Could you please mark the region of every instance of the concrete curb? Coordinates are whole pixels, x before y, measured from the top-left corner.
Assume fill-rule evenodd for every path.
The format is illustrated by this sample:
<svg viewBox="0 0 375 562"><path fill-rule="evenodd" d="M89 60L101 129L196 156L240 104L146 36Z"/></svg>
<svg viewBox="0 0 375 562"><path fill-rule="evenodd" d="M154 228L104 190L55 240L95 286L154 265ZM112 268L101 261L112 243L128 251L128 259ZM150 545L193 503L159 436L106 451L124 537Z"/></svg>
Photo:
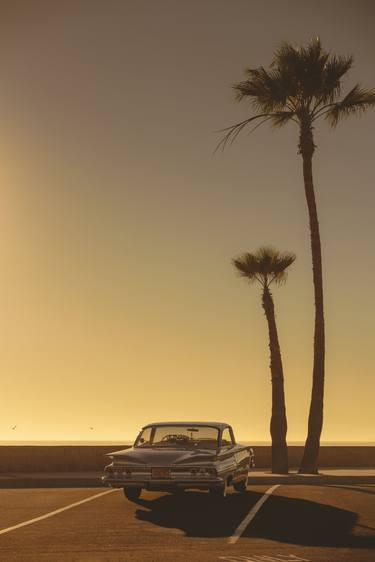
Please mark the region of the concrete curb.
<svg viewBox="0 0 375 562"><path fill-rule="evenodd" d="M335 469L323 469L317 474L299 474L295 469L290 471L288 475L274 474L268 471L263 471L255 469L249 473L249 484L298 484L302 485L315 484L375 484L375 469L371 468L337 468Z"/></svg>
<svg viewBox="0 0 375 562"><path fill-rule="evenodd" d="M253 477L249 474L249 485L262 484L306 485L318 485L337 484L341 485L352 484L375 484L375 476L338 476L316 475L291 475L286 477L279 475Z"/></svg>
<svg viewBox="0 0 375 562"><path fill-rule="evenodd" d="M43 479L26 478L14 479L0 479L0 489L6 489L49 488L95 488L100 487L104 488L100 479L96 478L64 478L64 477L57 479L58 478L49 479L48 477Z"/></svg>
<svg viewBox="0 0 375 562"><path fill-rule="evenodd" d="M68 473L36 473L0 474L0 489L11 488L40 488L89 487L103 487L101 479L102 472L96 472Z"/></svg>

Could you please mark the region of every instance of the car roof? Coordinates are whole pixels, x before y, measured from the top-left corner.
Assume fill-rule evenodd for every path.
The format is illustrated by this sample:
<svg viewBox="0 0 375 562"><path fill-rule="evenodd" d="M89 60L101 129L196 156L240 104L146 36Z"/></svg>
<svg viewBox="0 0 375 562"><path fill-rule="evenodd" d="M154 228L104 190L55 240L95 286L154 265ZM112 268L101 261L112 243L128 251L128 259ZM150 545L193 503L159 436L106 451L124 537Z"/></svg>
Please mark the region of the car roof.
<svg viewBox="0 0 375 562"><path fill-rule="evenodd" d="M214 427L219 429L223 429L231 426L229 424L222 422L215 422L209 421L205 422L189 421L184 422L178 421L180 422L161 422L151 423L144 426L143 425L143 429L150 427L169 426L186 426L186 425L195 427L196 426L203 426Z"/></svg>

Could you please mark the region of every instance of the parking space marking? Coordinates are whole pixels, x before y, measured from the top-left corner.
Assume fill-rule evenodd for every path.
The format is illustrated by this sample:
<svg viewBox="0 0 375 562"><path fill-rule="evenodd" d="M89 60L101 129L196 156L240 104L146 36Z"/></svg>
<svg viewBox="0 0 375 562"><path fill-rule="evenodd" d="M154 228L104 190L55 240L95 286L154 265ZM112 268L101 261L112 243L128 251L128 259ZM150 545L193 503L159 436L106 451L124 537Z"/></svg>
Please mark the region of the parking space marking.
<svg viewBox="0 0 375 562"><path fill-rule="evenodd" d="M23 522L4 529L0 529L0 535L4 534L25 526L30 525L37 522L54 516L65 511L91 501L108 494L120 490L116 488L112 488L105 491L94 495L59 509L53 511L38 517Z"/></svg>
<svg viewBox="0 0 375 562"><path fill-rule="evenodd" d="M294 554L277 554L274 556L270 556L262 554L253 554L250 556L219 556L219 560L225 560L228 562L309 562L308 558L299 558L301 557Z"/></svg>
<svg viewBox="0 0 375 562"><path fill-rule="evenodd" d="M235 544L245 530L254 518L259 510L272 494L281 484L277 484L268 489L258 501L252 508L236 529L233 534L228 540L229 544Z"/></svg>

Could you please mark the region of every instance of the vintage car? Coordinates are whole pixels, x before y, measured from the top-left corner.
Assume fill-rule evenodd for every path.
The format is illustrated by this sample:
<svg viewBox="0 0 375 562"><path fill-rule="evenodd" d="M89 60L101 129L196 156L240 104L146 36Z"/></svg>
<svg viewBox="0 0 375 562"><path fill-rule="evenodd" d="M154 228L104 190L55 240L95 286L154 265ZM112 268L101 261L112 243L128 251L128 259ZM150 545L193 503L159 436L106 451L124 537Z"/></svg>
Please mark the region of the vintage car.
<svg viewBox="0 0 375 562"><path fill-rule="evenodd" d="M248 446L237 444L231 426L225 423L209 422L165 422L146 425L139 434L133 447L108 454L112 462L105 468L102 480L105 485L123 489L125 495L129 500L136 501L143 490L164 491L172 493L182 492L188 489L209 490L213 495L225 498L229 486L233 486L237 492L246 492L249 468L255 466L253 450Z"/></svg>

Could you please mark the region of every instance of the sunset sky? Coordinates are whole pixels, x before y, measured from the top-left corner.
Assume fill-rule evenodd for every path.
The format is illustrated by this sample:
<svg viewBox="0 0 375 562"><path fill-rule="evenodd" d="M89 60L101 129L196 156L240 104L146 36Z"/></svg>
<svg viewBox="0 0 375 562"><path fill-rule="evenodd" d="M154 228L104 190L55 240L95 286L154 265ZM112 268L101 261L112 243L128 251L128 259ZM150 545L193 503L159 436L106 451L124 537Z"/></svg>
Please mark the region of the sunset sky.
<svg viewBox="0 0 375 562"><path fill-rule="evenodd" d="M1 201L0 228L0 367L1 379L0 440L132 440L141 425L157 420L214 420L231 422L240 440L268 441L271 398L267 332L258 289L237 278L230 262L234 256L266 244L298 254L285 286L273 290L284 366L290 442L305 439L311 385L313 318L314 313L307 212L303 189L301 159L297 152L298 131L294 123L278 132L264 126L251 135L244 134L225 153L212 154L219 137L214 131L248 117L249 105L235 102L231 84L242 79L245 68L269 64L275 47L284 39L301 43L319 35L326 49L356 57L346 88L358 81L375 88L375 6L371 0L315 1L189 0L1 1L0 179ZM327 335L327 357L324 441L374 441L375 351L375 233L375 110L358 119L352 118L331 132L323 121L316 129L315 182L323 248Z"/></svg>

